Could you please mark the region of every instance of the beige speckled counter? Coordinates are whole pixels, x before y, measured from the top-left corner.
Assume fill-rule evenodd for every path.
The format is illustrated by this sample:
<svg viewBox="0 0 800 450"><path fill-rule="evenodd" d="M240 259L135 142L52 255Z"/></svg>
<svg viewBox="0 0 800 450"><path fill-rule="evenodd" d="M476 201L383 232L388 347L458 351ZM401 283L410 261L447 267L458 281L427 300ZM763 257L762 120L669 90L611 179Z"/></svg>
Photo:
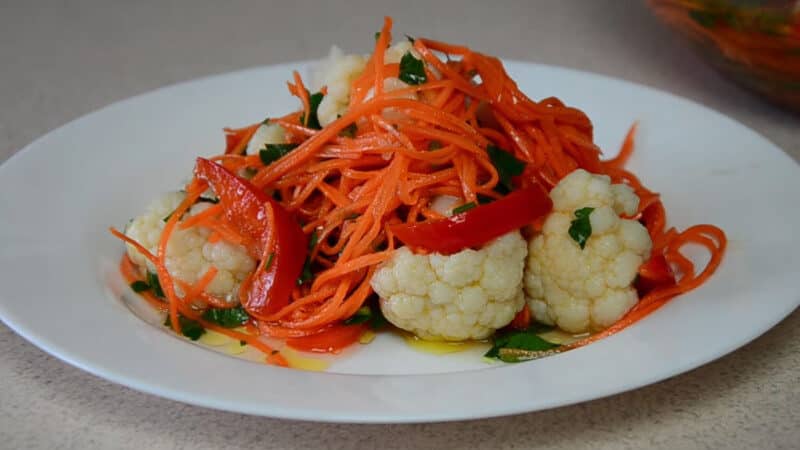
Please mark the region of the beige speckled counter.
<svg viewBox="0 0 800 450"><path fill-rule="evenodd" d="M765 135L795 158L800 160L800 117L775 108L721 79L651 16L641 1L606 0L477 2L384 0L344 2L276 1L227 2L207 1L66 1L30 2L7 0L0 3L0 162L48 130L114 101L179 81L249 67L322 55L333 41L346 48L364 48L385 13L395 16L398 30L469 43L490 53L603 73L677 93L723 112ZM0 448L191 448L488 448L604 449L609 448L798 448L800 444L800 313L796 312L772 330L739 351L687 374L632 392L569 407L497 419L439 424L378 426L334 425L266 419L198 408L147 395L101 380L48 356L0 324Z"/></svg>

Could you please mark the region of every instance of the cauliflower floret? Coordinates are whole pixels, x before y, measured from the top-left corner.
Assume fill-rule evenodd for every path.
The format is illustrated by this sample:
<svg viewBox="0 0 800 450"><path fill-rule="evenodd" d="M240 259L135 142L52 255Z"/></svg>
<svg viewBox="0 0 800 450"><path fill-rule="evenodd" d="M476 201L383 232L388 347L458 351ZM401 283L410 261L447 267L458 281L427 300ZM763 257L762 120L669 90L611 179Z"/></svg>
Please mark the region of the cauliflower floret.
<svg viewBox="0 0 800 450"><path fill-rule="evenodd" d="M285 130L281 125L269 123L271 124L263 124L259 126L248 143L249 152L256 155L260 150L264 149L267 144L281 144L286 142Z"/></svg>
<svg viewBox="0 0 800 450"><path fill-rule="evenodd" d="M455 341L486 338L496 330L508 324L525 304L522 289L522 278L527 250L525 241L517 230L498 238L480 250L467 249L452 255L445 256L440 254L416 255L405 247L398 249L390 260L380 267L371 280L372 287L381 298L380 303L381 309L386 318L397 327L412 332L423 339Z"/></svg>
<svg viewBox="0 0 800 450"><path fill-rule="evenodd" d="M326 126L345 113L349 105L351 84L364 71L368 58L362 55L352 54L345 55L340 48L333 46L330 51L328 57L324 60L313 70L311 88L316 91L327 85L328 93L323 98L317 110L317 115L321 125ZM410 51L416 58L421 58L410 42L403 40L389 47L386 51L384 59L386 64L399 63L403 55ZM389 77L384 80L384 92L389 92L407 88L407 84L395 77ZM413 93L404 94L403 98L416 99L417 95ZM373 94L370 90L365 99L371 98Z"/></svg>
<svg viewBox="0 0 800 450"><path fill-rule="evenodd" d="M535 318L543 323L554 324L568 332L579 333L604 329L618 320L639 300L632 285L639 267L649 256L652 244L646 229L637 221L619 218L619 214L634 215L638 206L638 198L630 187L621 184L611 185L609 177L591 174L579 168L563 179L550 193L554 209L545 221L542 231L530 241L524 284L527 301ZM575 211L587 207L594 208L589 217L591 234L582 250L568 233Z"/></svg>
<svg viewBox="0 0 800 450"><path fill-rule="evenodd" d="M242 246L220 241L213 243L207 242L211 231L202 227L194 227L183 230L177 226L168 243L166 253L166 266L171 275L190 284L195 283L213 265L219 271L205 290L209 293L232 303L238 302L238 289L240 284L255 268L255 262ZM135 240L155 255L161 234L165 225L164 218L171 214L186 195L179 192L164 195L151 203L143 214L133 219L126 229L126 235ZM131 245L127 244L128 255L143 273L146 269L155 273L155 267L139 252ZM188 214L193 215L209 207L209 203L199 203L192 207Z"/></svg>
<svg viewBox="0 0 800 450"><path fill-rule="evenodd" d="M407 40L401 40L388 48L385 53L384 60L387 64L399 63L404 55L410 52L416 59L422 59L421 55L413 48L413 44Z"/></svg>
<svg viewBox="0 0 800 450"><path fill-rule="evenodd" d="M459 197L452 196L448 195L440 195L433 198L430 204L431 209L438 213L448 217L452 216L452 210L464 201Z"/></svg>
<svg viewBox="0 0 800 450"><path fill-rule="evenodd" d="M333 46L327 58L313 71L311 87L316 91L327 85L328 93L323 98L317 110L317 114L321 125L325 126L334 121L347 110L349 104L351 83L364 71L367 60L364 56L355 54L345 55L339 47Z"/></svg>

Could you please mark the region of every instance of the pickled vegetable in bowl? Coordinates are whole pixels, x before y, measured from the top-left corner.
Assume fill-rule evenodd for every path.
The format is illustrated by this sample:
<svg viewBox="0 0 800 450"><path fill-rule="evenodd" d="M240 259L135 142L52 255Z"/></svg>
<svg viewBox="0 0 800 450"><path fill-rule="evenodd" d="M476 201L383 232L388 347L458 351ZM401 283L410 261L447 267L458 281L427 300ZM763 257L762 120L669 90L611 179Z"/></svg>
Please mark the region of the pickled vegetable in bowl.
<svg viewBox="0 0 800 450"><path fill-rule="evenodd" d="M793 0L740 0L736 1L708 0L649 0L650 5L660 18L692 40L712 65L742 85L763 95L773 101L800 112L800 2Z"/></svg>

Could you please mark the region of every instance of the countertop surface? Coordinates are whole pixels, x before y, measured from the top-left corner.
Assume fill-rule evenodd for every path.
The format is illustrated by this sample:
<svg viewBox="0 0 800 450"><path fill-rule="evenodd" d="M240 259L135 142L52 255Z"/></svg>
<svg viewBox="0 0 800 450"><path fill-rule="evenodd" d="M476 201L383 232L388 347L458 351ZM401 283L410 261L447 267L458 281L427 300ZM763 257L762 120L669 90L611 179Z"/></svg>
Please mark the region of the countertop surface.
<svg viewBox="0 0 800 450"><path fill-rule="evenodd" d="M274 1L51 1L29 2L11 0L0 3L0 163L47 131L109 103L179 81L255 66L323 56L331 44L363 51L385 14L393 15L398 31L465 43L491 54L597 72L666 90L721 111L766 136L795 159L800 161L800 116L776 108L721 78L650 14L643 2L610 0L530 1L354 1L350 2ZM105 381L50 357L0 324L0 448L192 448L377 448L549 448L558 449L671 448L799 448L800 425L800 313L796 311L772 330L739 350L701 368L645 388L599 400L541 412L477 421L411 425L336 425L260 418L194 407L144 394Z"/></svg>

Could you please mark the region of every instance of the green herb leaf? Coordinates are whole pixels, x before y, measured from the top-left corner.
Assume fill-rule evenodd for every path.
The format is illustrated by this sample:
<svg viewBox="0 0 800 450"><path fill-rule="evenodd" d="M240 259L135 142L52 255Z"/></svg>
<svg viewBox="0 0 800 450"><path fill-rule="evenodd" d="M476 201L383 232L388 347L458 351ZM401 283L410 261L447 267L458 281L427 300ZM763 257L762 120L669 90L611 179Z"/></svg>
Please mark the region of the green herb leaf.
<svg viewBox="0 0 800 450"><path fill-rule="evenodd" d="M319 237L318 236L317 229L313 230L309 238L308 248L309 252L313 251L313 249L317 246Z"/></svg>
<svg viewBox="0 0 800 450"><path fill-rule="evenodd" d="M381 32L379 31L374 33L374 38L376 42L379 38L380 38Z"/></svg>
<svg viewBox="0 0 800 450"><path fill-rule="evenodd" d="M313 279L313 274L311 266L310 254L318 243L318 237L317 230L313 230L309 238L308 248L309 256L307 256L301 273L297 280L297 284L301 285Z"/></svg>
<svg viewBox="0 0 800 450"><path fill-rule="evenodd" d="M264 270L268 272L272 265L274 260L275 254L273 251L272 253L270 253L265 264L264 269Z"/></svg>
<svg viewBox="0 0 800 450"><path fill-rule="evenodd" d="M146 275L146 281L152 290L153 294L157 297L164 298L165 296L164 292L161 286L157 275L153 273L148 271Z"/></svg>
<svg viewBox="0 0 800 450"><path fill-rule="evenodd" d="M214 308L210 308L203 313L203 319L226 328L235 328L244 324L251 318L241 305L237 306L238 307L224 309Z"/></svg>
<svg viewBox="0 0 800 450"><path fill-rule="evenodd" d="M468 202L457 207L452 210L452 214L455 215L463 213L472 209L476 207L477 206L475 202Z"/></svg>
<svg viewBox="0 0 800 450"><path fill-rule="evenodd" d="M133 282L129 285L134 292L138 293L146 291L150 289L150 285L146 282L141 280L138 280Z"/></svg>
<svg viewBox="0 0 800 450"><path fill-rule="evenodd" d="M377 331L388 326L389 322L388 321L383 314L380 308L376 303L372 309L371 307L371 318L369 322L369 326L373 331Z"/></svg>
<svg viewBox="0 0 800 450"><path fill-rule="evenodd" d="M481 194L477 194L478 203L482 205L490 203L494 201L494 198Z"/></svg>
<svg viewBox="0 0 800 450"><path fill-rule="evenodd" d="M202 197L202 196L198 198L196 202L198 203L203 202L215 204L218 204L220 200L216 197L212 198L206 197Z"/></svg>
<svg viewBox="0 0 800 450"><path fill-rule="evenodd" d="M358 130L357 126L355 123L351 123L339 133L339 136L353 138L356 134Z"/></svg>
<svg viewBox="0 0 800 450"><path fill-rule="evenodd" d="M242 346L242 347L247 345L247 342L242 340L239 341L240 346Z"/></svg>
<svg viewBox="0 0 800 450"><path fill-rule="evenodd" d="M533 360L533 359L537 359L554 354L558 351L556 349L544 350L528 350L508 348L503 348L498 351L498 356L497 358L506 363L515 363Z"/></svg>
<svg viewBox="0 0 800 450"><path fill-rule="evenodd" d="M493 346L484 356L491 358L495 358L500 359L506 362L517 362L523 359L504 356L505 351L510 349L527 352L541 352L551 350L559 346L545 340L536 334L539 331L534 328L521 331L514 331L499 335L494 338Z"/></svg>
<svg viewBox="0 0 800 450"><path fill-rule="evenodd" d="M581 249L584 249L587 241L590 237L592 233L591 223L589 217L594 208L590 207L587 207L576 210L574 214L576 218L572 220L568 232L574 241L579 245Z"/></svg>
<svg viewBox="0 0 800 450"><path fill-rule="evenodd" d="M178 318L182 334L193 341L197 340L207 331L198 322L179 314ZM164 324L167 328L172 328L170 316L168 315Z"/></svg>
<svg viewBox="0 0 800 450"><path fill-rule="evenodd" d="M164 223L168 222L174 213L174 211L173 211L162 219L162 220ZM179 219L179 221L182 220L183 216L182 215ZM185 212L184 215L186 214ZM200 201L199 199L198 201Z"/></svg>
<svg viewBox="0 0 800 450"><path fill-rule="evenodd" d="M372 317L372 309L368 306L363 306L354 314L343 322L346 325L352 325L361 324L369 321Z"/></svg>
<svg viewBox="0 0 800 450"><path fill-rule="evenodd" d="M293 150L299 145L295 144L266 144L265 148L259 151L259 156L263 164L268 165L278 160Z"/></svg>
<svg viewBox="0 0 800 450"><path fill-rule="evenodd" d="M428 145L427 149L430 151L434 151L443 148L443 146L441 142L436 140L431 140L428 144Z"/></svg>
<svg viewBox="0 0 800 450"><path fill-rule="evenodd" d="M493 165L494 165L498 173L501 185L510 191L513 190L512 177L521 175L525 168L526 164L522 161L516 158L513 154L493 145L487 146L487 152Z"/></svg>
<svg viewBox="0 0 800 450"><path fill-rule="evenodd" d="M311 269L311 263L308 257L305 262L301 273L297 280L297 285L301 285L313 279L313 273Z"/></svg>
<svg viewBox="0 0 800 450"><path fill-rule="evenodd" d="M425 83L427 80L427 76L424 69L424 64L422 60L416 58L408 51L401 59L399 67L399 79L404 82L411 85L417 85Z"/></svg>
<svg viewBox="0 0 800 450"><path fill-rule="evenodd" d="M300 119L300 123L312 129L316 129L318 130L322 128L318 118L318 108L325 95L320 92L309 95L309 101L310 113L307 121L305 115L301 115Z"/></svg>

